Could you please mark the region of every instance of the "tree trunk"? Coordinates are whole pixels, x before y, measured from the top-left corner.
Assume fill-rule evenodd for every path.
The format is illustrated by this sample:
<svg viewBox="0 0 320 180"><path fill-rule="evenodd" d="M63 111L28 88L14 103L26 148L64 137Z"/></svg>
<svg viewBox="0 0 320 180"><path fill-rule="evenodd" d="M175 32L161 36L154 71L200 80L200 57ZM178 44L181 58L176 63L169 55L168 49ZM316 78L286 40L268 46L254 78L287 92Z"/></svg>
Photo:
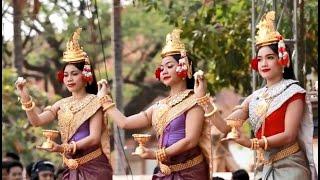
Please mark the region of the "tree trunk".
<svg viewBox="0 0 320 180"><path fill-rule="evenodd" d="M23 2L19 0L13 0L13 18L14 42L14 49L13 62L13 66L16 68L18 76L20 76L22 75L23 65L23 60L24 62L22 51L21 29L22 12Z"/></svg>
<svg viewBox="0 0 320 180"><path fill-rule="evenodd" d="M299 39L298 44L299 53L298 56L298 69L299 73L298 73L297 77L300 83L305 89L306 86L305 81L306 75L305 66L306 60L305 47L305 33L306 35L305 28L304 7L304 2L305 1L301 0L299 5L298 6L299 13L298 24L298 29L297 38Z"/></svg>
<svg viewBox="0 0 320 180"><path fill-rule="evenodd" d="M123 82L122 75L122 53L121 30L121 15L120 0L113 0L111 24L112 24L112 43L114 62L114 66L115 72L114 76L115 80L113 85L115 90L115 100L117 108L121 111L123 111L123 107L122 100L123 99L122 92L122 86ZM117 153L115 153L115 162L116 160L115 174L123 174L123 171L127 171L127 165L125 161L124 163L124 159L123 155L125 155L123 149L123 145L122 147L120 147L122 141L124 145L124 131L119 129L115 123L113 123L114 136L115 144L115 150L117 150Z"/></svg>

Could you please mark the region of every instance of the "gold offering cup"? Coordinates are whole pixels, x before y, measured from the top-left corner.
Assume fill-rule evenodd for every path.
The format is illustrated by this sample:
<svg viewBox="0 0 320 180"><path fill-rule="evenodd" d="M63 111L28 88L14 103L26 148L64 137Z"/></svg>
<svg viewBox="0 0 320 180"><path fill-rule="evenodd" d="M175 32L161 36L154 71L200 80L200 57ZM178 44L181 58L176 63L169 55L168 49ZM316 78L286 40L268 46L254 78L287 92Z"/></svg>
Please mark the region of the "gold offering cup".
<svg viewBox="0 0 320 180"><path fill-rule="evenodd" d="M42 149L49 149L53 148L53 143L51 141L55 140L58 136L59 135L59 131L55 130L43 130L43 135L47 138L45 142L44 141L42 145L37 147L37 148Z"/></svg>
<svg viewBox="0 0 320 180"><path fill-rule="evenodd" d="M227 121L227 125L231 126L231 130L227 135L226 137L221 139L221 141L232 140L240 137L239 133L238 133L237 129L241 127L244 122L243 120L239 120L229 119L230 120L225 120Z"/></svg>
<svg viewBox="0 0 320 180"><path fill-rule="evenodd" d="M138 155L144 153L144 152L143 148L147 141L148 143L149 139L150 141L151 135L147 134L134 134L132 135L134 139L134 140L138 142L139 144L138 148L137 146L134 153L132 154L134 155Z"/></svg>

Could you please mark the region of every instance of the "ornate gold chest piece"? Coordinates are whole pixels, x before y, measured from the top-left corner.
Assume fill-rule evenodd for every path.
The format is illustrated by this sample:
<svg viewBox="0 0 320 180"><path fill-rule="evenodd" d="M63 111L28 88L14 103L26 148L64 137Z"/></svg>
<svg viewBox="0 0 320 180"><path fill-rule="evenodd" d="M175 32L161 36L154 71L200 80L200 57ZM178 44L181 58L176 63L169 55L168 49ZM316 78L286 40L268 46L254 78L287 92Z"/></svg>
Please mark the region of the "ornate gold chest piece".
<svg viewBox="0 0 320 180"><path fill-rule="evenodd" d="M76 129L74 120L75 118L76 113L77 113L84 109L91 101L95 96L91 95L87 95L87 96L80 100L75 100L71 97L63 99L60 106L60 110L58 112L58 123L63 141L66 141L68 137L72 134L75 128Z"/></svg>
<svg viewBox="0 0 320 180"><path fill-rule="evenodd" d="M267 94L269 93L265 92L260 96L259 97L259 101L256 107L255 112L258 116L261 116L267 112L269 104L271 100L271 97Z"/></svg>

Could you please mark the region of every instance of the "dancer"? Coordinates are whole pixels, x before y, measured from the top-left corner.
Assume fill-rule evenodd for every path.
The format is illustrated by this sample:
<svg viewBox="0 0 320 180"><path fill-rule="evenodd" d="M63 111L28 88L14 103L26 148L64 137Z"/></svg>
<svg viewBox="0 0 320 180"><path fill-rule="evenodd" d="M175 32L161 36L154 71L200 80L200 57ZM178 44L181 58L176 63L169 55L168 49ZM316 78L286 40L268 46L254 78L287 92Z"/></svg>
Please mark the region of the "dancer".
<svg viewBox="0 0 320 180"><path fill-rule="evenodd" d="M80 46L78 42L80 36L81 28L78 28L73 34L67 45L67 49L63 55L63 61L65 64L60 72L58 73L59 79L67 88L71 95L70 97L64 98L58 101L51 106L46 107L42 113L38 114L35 108L35 103L29 94L25 85L25 80L20 77L16 82L16 86L20 96L22 107L26 112L29 122L34 126L42 126L52 122L57 118L59 129L63 143L60 145L53 142L53 148L47 150L53 152L57 152L62 154L64 164L69 168L64 172L63 179L93 179L100 180L112 179L112 169L109 156L110 150L108 138L109 138L107 124L104 120L102 109L99 100L95 94L97 93L97 83L87 55Z"/></svg>
<svg viewBox="0 0 320 180"><path fill-rule="evenodd" d="M181 30L175 28L173 32L168 34L166 38L166 44L161 53L162 59L161 65L157 69L155 73L157 78L164 84L170 88L170 92L169 96L157 102L144 111L126 118L116 107L109 95L110 91L107 81L103 80L98 83L99 91L104 92L105 96L101 97L101 101L108 117L112 118L120 128L129 129L143 128L152 126L156 130L158 141L158 149L154 151L145 147L144 153L140 154L141 157L147 159L157 159L160 171L153 174L153 179L209 179L209 165L208 167L210 152L210 130L209 123L204 120L204 113L201 105L209 99L198 99L203 96L197 88L203 88L194 84L193 69L192 62L188 57L186 52L185 45L181 42L180 37ZM214 115L215 110L213 110L208 116Z"/></svg>
<svg viewBox="0 0 320 180"><path fill-rule="evenodd" d="M310 116L310 105L306 95L306 91L300 87L295 79L290 59L290 53L284 43L283 37L274 28L275 12L271 11L266 14L258 25L258 30L256 38L257 57L252 60L251 64L253 69L259 72L260 76L266 81L266 85L249 95L240 106L235 107L234 112L227 117L226 120L243 122L249 118L249 122L254 133L254 138L250 139L241 135L234 140L241 145L250 148L255 151L256 160L255 179L289 179L293 180L308 179L317 179L317 175L313 158L313 148L312 144L313 132L313 122ZM200 81L200 86L205 86L205 82ZM208 110L213 108L209 106Z"/></svg>

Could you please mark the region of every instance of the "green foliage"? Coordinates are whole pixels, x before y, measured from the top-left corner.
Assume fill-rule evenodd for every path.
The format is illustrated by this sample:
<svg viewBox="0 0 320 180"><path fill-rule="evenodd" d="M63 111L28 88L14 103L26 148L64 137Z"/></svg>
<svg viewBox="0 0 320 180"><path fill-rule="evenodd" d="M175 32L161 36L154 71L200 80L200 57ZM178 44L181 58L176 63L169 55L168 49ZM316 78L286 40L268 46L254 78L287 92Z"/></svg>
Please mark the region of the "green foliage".
<svg viewBox="0 0 320 180"><path fill-rule="evenodd" d="M306 40L305 44L306 56L306 69L307 73L310 73L311 69L311 67L314 67L317 72L319 71L318 66L318 1L316 0L311 0L307 2L309 3L305 3L305 14L306 36L305 34Z"/></svg>
<svg viewBox="0 0 320 180"><path fill-rule="evenodd" d="M47 128L51 129L54 125L53 124L42 128L37 127L33 127L29 125L25 112L21 109L21 105L16 94L15 89L14 83L17 78L17 74L11 68L6 68L2 70L2 86L3 84L2 94L2 153L5 154L5 152L14 152L19 153L22 162L26 165L31 162L44 158L49 159L57 165L61 164L61 161L57 154L53 153L49 153L34 149L38 145L45 140L42 135L42 129ZM39 90L35 87L30 87L29 91L34 100L36 104L48 105L50 103L45 93Z"/></svg>
<svg viewBox="0 0 320 180"><path fill-rule="evenodd" d="M241 93L246 94L250 92L250 73L249 69L250 49L249 51L250 44L247 40L250 36L250 30L248 26L250 22L250 1L230 1L227 3L210 3L203 6L203 1L198 1L194 0L185 2L181 1L155 1L141 0L140 3L144 5L148 11L154 10L162 12L165 20L170 23L183 30L182 37L187 43L193 61L197 63L197 69L201 69L205 70L208 81L208 87L210 92L214 94L224 87L232 86Z"/></svg>

